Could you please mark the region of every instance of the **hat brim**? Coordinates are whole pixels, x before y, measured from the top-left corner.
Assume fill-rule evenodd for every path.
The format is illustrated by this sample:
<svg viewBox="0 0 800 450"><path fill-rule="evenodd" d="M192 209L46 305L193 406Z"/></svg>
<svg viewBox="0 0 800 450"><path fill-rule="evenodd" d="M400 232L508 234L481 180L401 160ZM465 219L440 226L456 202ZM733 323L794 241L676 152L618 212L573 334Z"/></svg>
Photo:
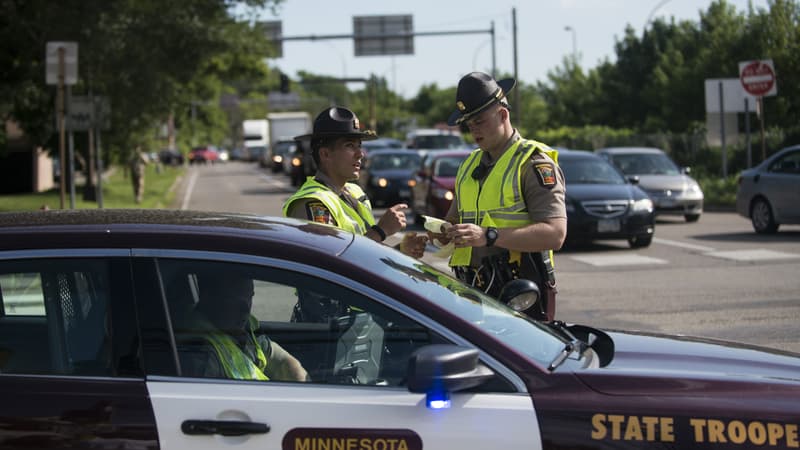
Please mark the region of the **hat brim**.
<svg viewBox="0 0 800 450"><path fill-rule="evenodd" d="M464 113L460 110L456 110L449 116L447 121L448 125L453 126L460 125L465 120L473 116L478 114L508 95L508 93L516 86L516 80L513 78L508 78L497 81L497 83L503 93L498 97L490 99L487 103L472 111Z"/></svg>
<svg viewBox="0 0 800 450"><path fill-rule="evenodd" d="M346 137L355 138L359 139L363 141L368 141L378 139L378 137L376 133L372 131L365 131L367 132L355 133L314 133L297 136L296 135L293 139L298 141L315 139L316 138L333 138Z"/></svg>

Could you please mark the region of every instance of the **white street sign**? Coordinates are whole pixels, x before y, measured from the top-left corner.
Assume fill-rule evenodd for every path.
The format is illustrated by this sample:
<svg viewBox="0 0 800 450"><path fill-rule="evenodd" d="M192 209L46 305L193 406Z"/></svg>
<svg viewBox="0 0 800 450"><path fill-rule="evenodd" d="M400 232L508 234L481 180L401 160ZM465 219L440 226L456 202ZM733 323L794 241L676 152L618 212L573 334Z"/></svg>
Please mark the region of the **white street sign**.
<svg viewBox="0 0 800 450"><path fill-rule="evenodd" d="M48 42L46 46L46 83L52 85L59 84L59 50L63 48L64 60L64 85L73 85L77 83L78 77L78 42Z"/></svg>

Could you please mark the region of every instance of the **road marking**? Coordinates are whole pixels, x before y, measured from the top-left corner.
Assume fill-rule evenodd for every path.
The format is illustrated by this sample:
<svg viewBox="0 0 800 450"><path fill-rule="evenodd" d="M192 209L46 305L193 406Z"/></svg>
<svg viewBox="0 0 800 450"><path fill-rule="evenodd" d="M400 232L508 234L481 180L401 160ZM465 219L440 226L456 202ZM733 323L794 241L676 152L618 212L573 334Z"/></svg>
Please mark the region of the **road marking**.
<svg viewBox="0 0 800 450"><path fill-rule="evenodd" d="M764 249L750 249L748 250L718 251L706 253L706 255L723 259L739 261L756 261L793 259L800 258L800 255Z"/></svg>
<svg viewBox="0 0 800 450"><path fill-rule="evenodd" d="M198 175L198 170L191 170L191 172L188 184L184 194L183 200L181 204L181 210L187 210L188 206Z"/></svg>
<svg viewBox="0 0 800 450"><path fill-rule="evenodd" d="M657 238L653 238L653 242L658 244L665 245L693 250L706 253L713 252L717 249L714 248L686 243L678 241L675 241Z"/></svg>
<svg viewBox="0 0 800 450"><path fill-rule="evenodd" d="M631 265L663 264L667 264L669 262L662 259L638 255L632 254L594 254L588 255L570 256L571 259L595 266Z"/></svg>

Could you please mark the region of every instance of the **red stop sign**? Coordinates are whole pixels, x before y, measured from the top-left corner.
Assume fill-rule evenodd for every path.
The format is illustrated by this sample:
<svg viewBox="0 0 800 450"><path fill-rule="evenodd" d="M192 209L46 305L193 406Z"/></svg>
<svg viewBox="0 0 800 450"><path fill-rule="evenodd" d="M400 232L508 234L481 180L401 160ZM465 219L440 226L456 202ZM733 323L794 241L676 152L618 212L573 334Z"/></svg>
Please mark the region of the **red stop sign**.
<svg viewBox="0 0 800 450"><path fill-rule="evenodd" d="M740 80L745 91L754 96L762 96L768 93L774 87L776 78L775 74L771 66L760 61L753 61L742 68L740 75Z"/></svg>

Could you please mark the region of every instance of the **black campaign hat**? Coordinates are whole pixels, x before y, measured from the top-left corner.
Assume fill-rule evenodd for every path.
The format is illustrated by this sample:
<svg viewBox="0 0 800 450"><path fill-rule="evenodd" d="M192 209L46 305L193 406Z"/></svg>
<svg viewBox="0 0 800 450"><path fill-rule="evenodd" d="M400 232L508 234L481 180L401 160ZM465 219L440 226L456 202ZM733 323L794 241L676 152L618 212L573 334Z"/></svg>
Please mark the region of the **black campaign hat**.
<svg viewBox="0 0 800 450"><path fill-rule="evenodd" d="M456 99L457 110L450 115L447 121L450 126L458 125L484 110L490 106L504 98L515 86L516 80L512 78L508 78L497 81L491 76L482 72L472 72L461 78L458 85Z"/></svg>
<svg viewBox="0 0 800 450"><path fill-rule="evenodd" d="M312 133L295 137L294 140L304 140L331 137L351 137L358 138L362 140L372 140L377 139L377 135L373 130L361 130L360 122L356 115L351 110L341 107L330 107L319 114L315 119Z"/></svg>

